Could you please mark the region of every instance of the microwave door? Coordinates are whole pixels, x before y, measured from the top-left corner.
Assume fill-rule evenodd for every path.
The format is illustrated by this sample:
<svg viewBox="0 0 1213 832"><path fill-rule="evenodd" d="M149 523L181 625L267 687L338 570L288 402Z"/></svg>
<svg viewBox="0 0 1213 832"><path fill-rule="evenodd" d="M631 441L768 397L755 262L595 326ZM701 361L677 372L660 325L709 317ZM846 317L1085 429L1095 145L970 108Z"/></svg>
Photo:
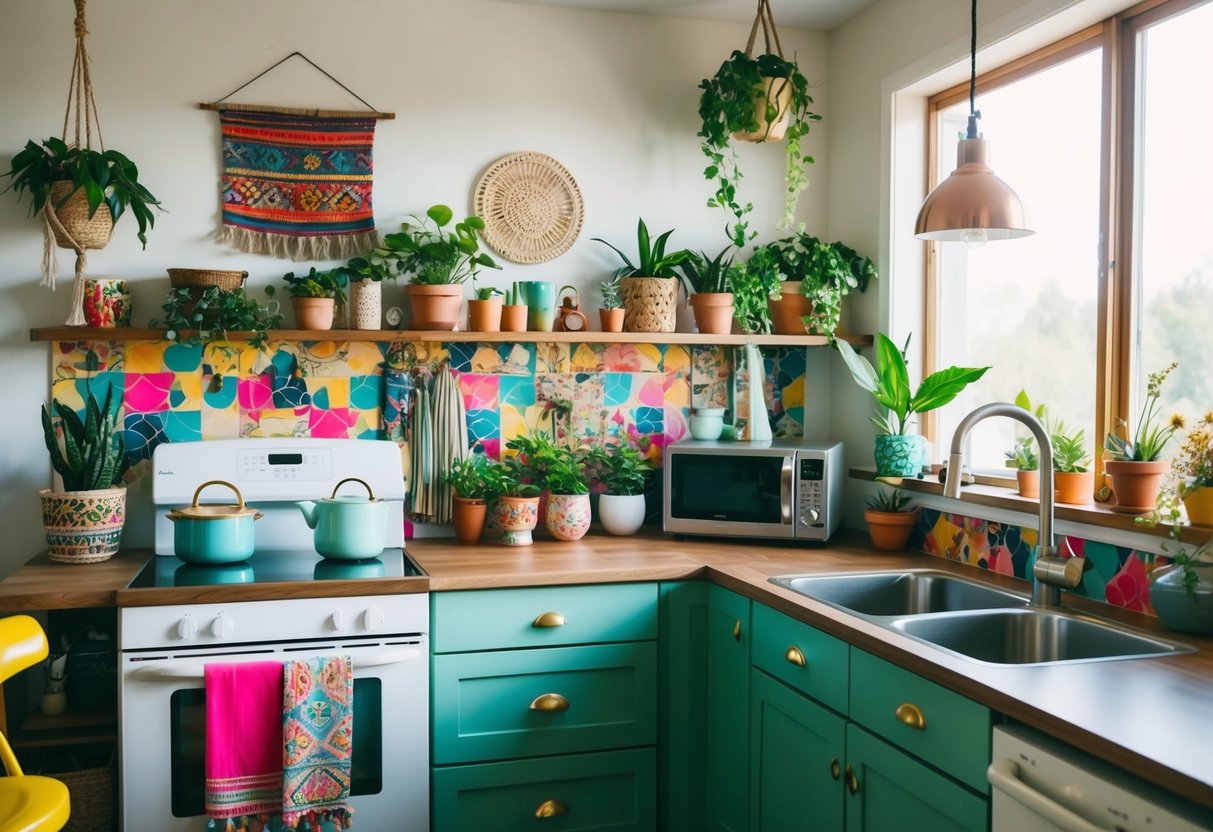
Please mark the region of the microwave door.
<svg viewBox="0 0 1213 832"><path fill-rule="evenodd" d="M792 515L793 463L787 455L739 455L682 453L671 456L668 530L704 534L780 537L793 537Z"/></svg>

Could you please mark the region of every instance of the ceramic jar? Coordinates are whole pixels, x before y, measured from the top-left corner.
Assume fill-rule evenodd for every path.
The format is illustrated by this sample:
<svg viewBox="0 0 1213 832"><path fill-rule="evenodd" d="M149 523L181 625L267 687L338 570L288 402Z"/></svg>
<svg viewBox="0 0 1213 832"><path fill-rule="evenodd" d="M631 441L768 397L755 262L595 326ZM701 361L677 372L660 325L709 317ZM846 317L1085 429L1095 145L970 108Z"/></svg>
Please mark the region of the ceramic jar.
<svg viewBox="0 0 1213 832"><path fill-rule="evenodd" d="M875 436L875 459L878 476L893 476L910 477L919 475L922 467L922 447L919 436L913 435L902 435L884 434Z"/></svg>
<svg viewBox="0 0 1213 832"><path fill-rule="evenodd" d="M381 328L382 314L382 282L373 280L363 280L359 281L351 281L349 285L350 303L350 325L352 329L361 330L377 330Z"/></svg>
<svg viewBox="0 0 1213 832"><path fill-rule="evenodd" d="M573 541L581 539L587 533L591 520L591 511L589 494L566 495L562 494L551 494L548 498L546 507L545 526L554 539L565 541Z"/></svg>
<svg viewBox="0 0 1213 832"><path fill-rule="evenodd" d="M115 279L85 278L82 309L86 325L92 327L129 327L131 322L131 298L127 281Z"/></svg>

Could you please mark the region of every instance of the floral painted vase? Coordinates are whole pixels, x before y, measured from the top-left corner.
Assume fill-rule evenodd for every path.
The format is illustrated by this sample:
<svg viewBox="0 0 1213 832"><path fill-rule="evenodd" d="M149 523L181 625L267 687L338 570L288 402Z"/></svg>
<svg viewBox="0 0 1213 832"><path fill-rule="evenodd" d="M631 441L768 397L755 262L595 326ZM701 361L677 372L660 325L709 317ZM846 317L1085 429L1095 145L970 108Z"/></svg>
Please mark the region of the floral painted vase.
<svg viewBox="0 0 1213 832"><path fill-rule="evenodd" d="M86 278L82 308L86 324L91 327L129 327L131 320L131 297L126 280Z"/></svg>
<svg viewBox="0 0 1213 832"><path fill-rule="evenodd" d="M107 560L118 552L125 516L126 487L116 488L74 492L55 492L45 489L39 492L44 527L50 559L57 562L77 564L95 563Z"/></svg>
<svg viewBox="0 0 1213 832"><path fill-rule="evenodd" d="M492 521L502 532L500 542L505 545L516 546L524 546L533 544L532 532L538 523L538 497L514 497L504 496L497 499L492 510Z"/></svg>
<svg viewBox="0 0 1213 832"><path fill-rule="evenodd" d="M547 529L555 539L563 541L573 541L581 539L586 533L592 519L589 494L566 495L560 494L551 494L548 499L545 523Z"/></svg>

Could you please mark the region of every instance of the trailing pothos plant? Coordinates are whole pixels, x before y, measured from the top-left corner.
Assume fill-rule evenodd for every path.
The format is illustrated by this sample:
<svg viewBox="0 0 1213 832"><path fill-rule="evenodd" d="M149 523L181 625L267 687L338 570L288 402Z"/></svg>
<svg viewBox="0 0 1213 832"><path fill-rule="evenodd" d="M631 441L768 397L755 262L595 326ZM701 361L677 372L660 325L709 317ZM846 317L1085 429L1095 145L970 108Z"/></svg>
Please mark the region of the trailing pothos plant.
<svg viewBox="0 0 1213 832"><path fill-rule="evenodd" d="M808 330L815 334L832 335L839 325L843 298L854 291L865 292L871 280L879 276L871 258L861 256L852 248L839 241L827 243L809 234L801 233L771 243L767 246L775 256L782 279L790 281L803 281L801 291L811 301L813 314L804 320Z"/></svg>
<svg viewBox="0 0 1213 832"><path fill-rule="evenodd" d="M716 191L707 203L709 207L723 207L732 214L733 223L726 226L726 233L738 248L757 235L749 230L746 217L753 208L752 203L738 203L738 186L742 176L733 139L734 132L754 133L764 129L758 120L758 107L765 112L767 127L779 117L778 94L788 86L791 91L786 138L785 207L781 227L793 227L797 202L808 181L805 168L815 160L802 152L801 140L821 117L809 109L813 102L808 93L808 84L795 62L773 54L765 54L754 58L737 49L721 66L712 78L701 81L699 87L702 91L699 104L701 148L709 163L704 172L705 179L716 182ZM781 79L769 87L763 82L765 78Z"/></svg>
<svg viewBox="0 0 1213 832"><path fill-rule="evenodd" d="M228 332L249 333L248 342L255 347L262 348L267 340L269 330L282 327L283 315L278 310L277 301L269 300L263 305L240 289L225 292L215 285L199 291L191 288L170 289L162 305L163 318L151 321L151 327L166 329L164 339L184 343L194 343L228 339Z"/></svg>
<svg viewBox="0 0 1213 832"><path fill-rule="evenodd" d="M776 258L766 246L755 248L748 261L730 266L726 279L734 300L734 317L743 332L748 334L769 333L771 328L771 320L768 302L774 297L778 297L781 278Z"/></svg>

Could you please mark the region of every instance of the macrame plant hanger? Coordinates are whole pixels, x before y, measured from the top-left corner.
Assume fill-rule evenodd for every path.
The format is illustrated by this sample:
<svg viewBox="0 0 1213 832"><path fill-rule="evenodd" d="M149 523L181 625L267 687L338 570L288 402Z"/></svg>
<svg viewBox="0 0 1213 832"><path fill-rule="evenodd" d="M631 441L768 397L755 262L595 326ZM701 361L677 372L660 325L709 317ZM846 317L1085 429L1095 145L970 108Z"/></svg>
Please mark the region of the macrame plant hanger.
<svg viewBox="0 0 1213 832"><path fill-rule="evenodd" d="M85 22L85 0L74 0L76 13L74 23L76 46L62 133L64 143L68 141L68 125L74 122L73 146L91 149L94 131L100 148L104 153L104 143L90 75L90 62L85 46L85 38L88 33ZM84 283L84 271L86 267L86 250L82 243L76 241L60 221L52 207L52 200L48 198L43 208L44 232L43 273L41 284L54 290L58 267L55 251L56 235L76 252L75 273L70 314L66 321L66 325L81 326L86 323L83 313ZM96 210L109 210L103 202Z"/></svg>
<svg viewBox="0 0 1213 832"><path fill-rule="evenodd" d="M752 58L757 34L761 24L763 34L766 54L776 54L783 58L784 56L775 25L772 12L768 0L759 0L755 19L751 29L746 48L746 56ZM773 42L775 47L774 53L771 48Z"/></svg>

